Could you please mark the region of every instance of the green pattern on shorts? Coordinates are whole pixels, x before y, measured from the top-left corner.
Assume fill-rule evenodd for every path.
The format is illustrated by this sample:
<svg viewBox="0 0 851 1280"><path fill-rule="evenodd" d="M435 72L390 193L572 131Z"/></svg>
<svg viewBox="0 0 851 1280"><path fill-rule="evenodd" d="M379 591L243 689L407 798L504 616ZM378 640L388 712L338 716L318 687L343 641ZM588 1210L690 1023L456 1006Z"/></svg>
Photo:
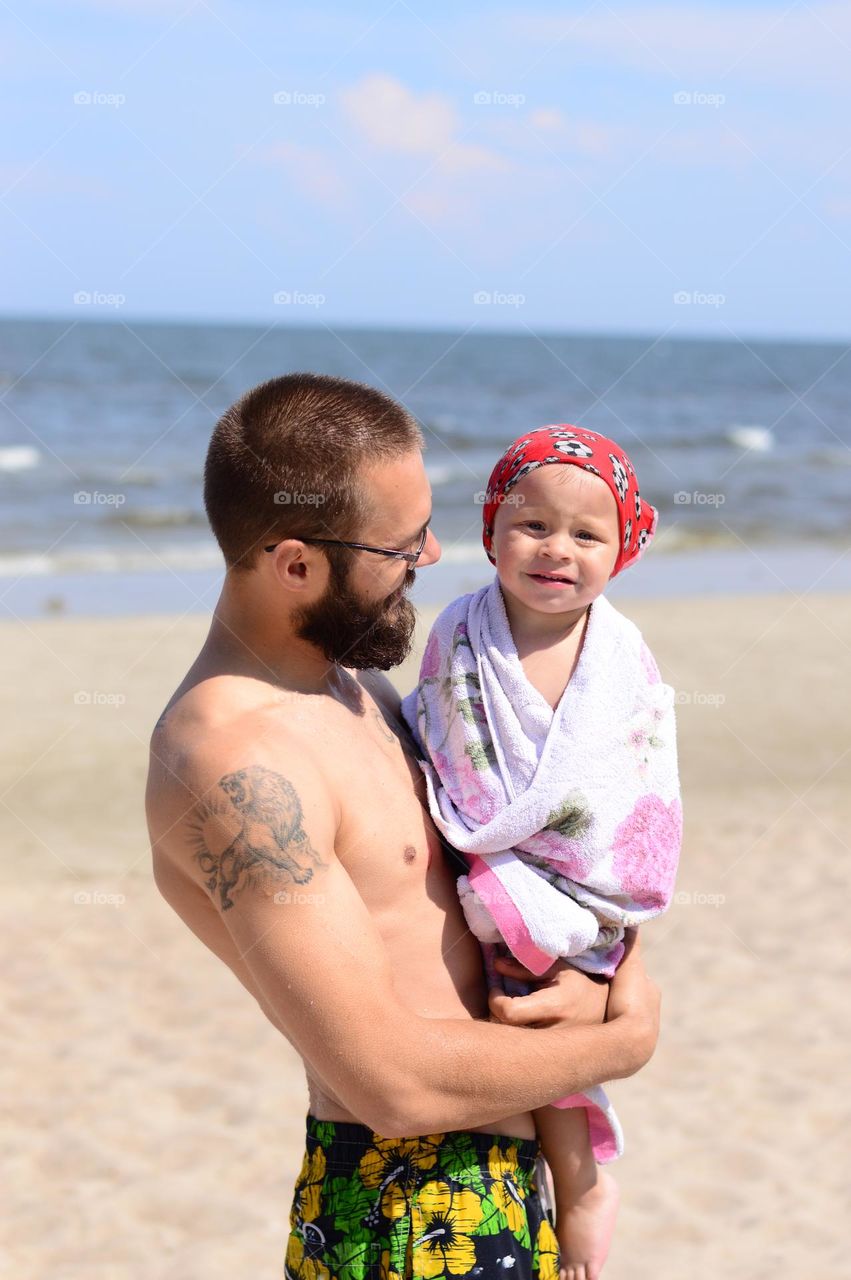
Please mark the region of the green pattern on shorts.
<svg viewBox="0 0 851 1280"><path fill-rule="evenodd" d="M295 1188L285 1268L287 1280L438 1280L511 1273L511 1280L558 1280L558 1250L552 1227L542 1208L535 1181L536 1143L493 1134L459 1132L406 1139L385 1139L358 1124L317 1121L309 1115L305 1157Z"/></svg>

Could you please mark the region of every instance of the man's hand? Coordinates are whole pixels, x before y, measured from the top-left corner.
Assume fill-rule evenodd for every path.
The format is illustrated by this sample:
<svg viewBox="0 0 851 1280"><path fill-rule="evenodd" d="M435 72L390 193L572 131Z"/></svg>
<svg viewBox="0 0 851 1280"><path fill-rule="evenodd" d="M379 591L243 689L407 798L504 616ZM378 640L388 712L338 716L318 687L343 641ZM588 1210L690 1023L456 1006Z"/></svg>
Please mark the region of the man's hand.
<svg viewBox="0 0 851 1280"><path fill-rule="evenodd" d="M498 958L494 965L501 974L534 985L537 989L524 996L508 996L497 987L489 991L489 1008L494 1019L509 1025L530 1027L596 1025L604 1021L609 993L609 984L590 977L562 960L556 961L546 973L537 977L513 958Z"/></svg>
<svg viewBox="0 0 851 1280"><path fill-rule="evenodd" d="M540 978L512 959L497 958L495 966L501 974L538 986L530 995L510 997L495 987L489 992L489 1006L493 1020L516 1026L532 1027L593 1025L622 1018L628 1021L632 1029L631 1039L635 1065L626 1074L639 1070L652 1056L658 1038L660 1014L660 991L643 968L638 931L628 929L624 939L625 949L624 956L611 982L600 982L573 968L566 961L558 961Z"/></svg>

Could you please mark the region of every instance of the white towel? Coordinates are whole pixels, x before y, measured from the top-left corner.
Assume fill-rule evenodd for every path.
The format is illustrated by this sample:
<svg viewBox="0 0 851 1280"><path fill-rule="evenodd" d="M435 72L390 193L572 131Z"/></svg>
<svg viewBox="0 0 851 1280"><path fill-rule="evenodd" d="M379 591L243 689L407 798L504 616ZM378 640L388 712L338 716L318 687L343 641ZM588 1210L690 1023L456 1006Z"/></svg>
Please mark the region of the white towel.
<svg viewBox="0 0 851 1280"><path fill-rule="evenodd" d="M504 941L519 961L540 975L560 956L586 972L612 975L623 955L623 931L660 913L670 902L679 852L682 820L676 755L673 690L664 683L638 628L601 596L591 604L578 664L555 712L526 678L511 633L497 578L487 587L453 602L435 621L426 647L417 690L403 701L403 714L421 744L431 817L449 843L467 856L468 874L459 878L459 891L469 926L483 944Z"/></svg>

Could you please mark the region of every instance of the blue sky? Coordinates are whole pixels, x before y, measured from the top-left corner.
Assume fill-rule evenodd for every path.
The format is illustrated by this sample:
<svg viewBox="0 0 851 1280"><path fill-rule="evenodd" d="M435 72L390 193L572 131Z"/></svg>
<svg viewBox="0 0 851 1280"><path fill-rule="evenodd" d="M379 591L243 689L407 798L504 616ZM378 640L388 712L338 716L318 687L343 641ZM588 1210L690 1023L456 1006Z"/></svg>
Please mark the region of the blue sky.
<svg viewBox="0 0 851 1280"><path fill-rule="evenodd" d="M600 3L516 6L415 0L307 7L234 0L5 0L0 13L4 144L0 159L4 253L3 313L95 318L164 317L275 323L650 333L849 338L851 271L851 7L847 3L735 4Z"/></svg>

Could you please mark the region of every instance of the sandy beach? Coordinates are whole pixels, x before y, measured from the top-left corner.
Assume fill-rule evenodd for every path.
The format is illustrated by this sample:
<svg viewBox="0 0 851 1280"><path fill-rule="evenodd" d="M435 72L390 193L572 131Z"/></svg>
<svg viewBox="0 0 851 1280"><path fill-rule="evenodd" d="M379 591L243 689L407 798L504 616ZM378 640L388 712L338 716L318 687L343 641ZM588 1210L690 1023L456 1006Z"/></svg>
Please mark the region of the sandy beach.
<svg viewBox="0 0 851 1280"><path fill-rule="evenodd" d="M298 1059L234 979L157 896L152 877L142 802L149 728L202 641L208 622L193 616L4 623L2 844L2 982L8 1029L2 1064L6 1177L2 1275L26 1280L260 1280L281 1275L291 1189L300 1158L306 1096ZM851 811L847 679L851 630L851 594L617 602L642 627L667 680L679 690L679 735L687 834L675 907L644 932L647 963L663 990L664 1030L656 1056L642 1075L613 1087L629 1150L616 1169L625 1204L605 1280L681 1280L687 1275L755 1280L844 1274L848 1105L836 1069L848 1047L848 952L844 930ZM404 692L414 684L415 657L396 676Z"/></svg>

